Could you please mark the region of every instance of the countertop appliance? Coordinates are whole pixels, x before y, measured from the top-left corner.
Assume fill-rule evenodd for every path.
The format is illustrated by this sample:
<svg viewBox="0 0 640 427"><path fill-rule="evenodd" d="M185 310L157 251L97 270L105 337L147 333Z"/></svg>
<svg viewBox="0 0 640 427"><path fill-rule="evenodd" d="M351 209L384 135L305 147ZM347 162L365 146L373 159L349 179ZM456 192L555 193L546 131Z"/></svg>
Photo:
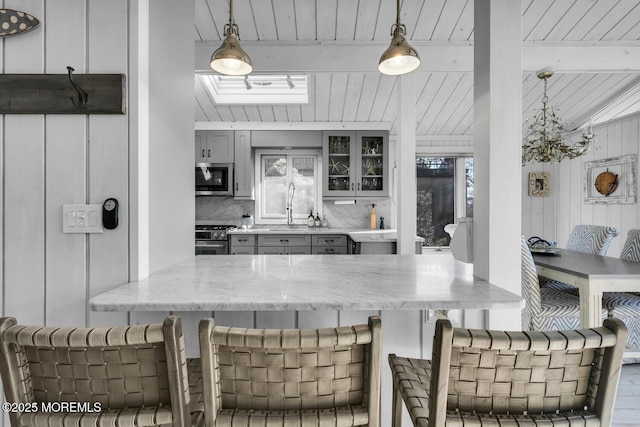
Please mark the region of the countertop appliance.
<svg viewBox="0 0 640 427"><path fill-rule="evenodd" d="M228 229L237 227L230 225L210 225L196 225L195 230L195 255L228 255L229 251L228 249L227 232Z"/></svg>
<svg viewBox="0 0 640 427"><path fill-rule="evenodd" d="M234 176L233 167L233 163L196 163L195 168L195 192L196 196L233 196L233 182Z"/></svg>

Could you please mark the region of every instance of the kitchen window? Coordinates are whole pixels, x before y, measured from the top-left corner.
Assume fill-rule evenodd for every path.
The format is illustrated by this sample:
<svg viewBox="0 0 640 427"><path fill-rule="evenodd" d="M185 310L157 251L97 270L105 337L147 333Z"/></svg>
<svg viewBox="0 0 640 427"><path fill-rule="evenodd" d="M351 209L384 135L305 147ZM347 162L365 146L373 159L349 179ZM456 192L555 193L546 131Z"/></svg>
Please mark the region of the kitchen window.
<svg viewBox="0 0 640 427"><path fill-rule="evenodd" d="M314 215L318 214L321 205L320 172L318 165L319 159L319 152L315 150L288 150L284 152L280 150L271 151L265 150L257 150L256 155L259 160L256 164L259 168L256 172L257 181L256 186L256 223L287 224L287 208L291 203L293 223L305 224L310 211L313 211Z"/></svg>
<svg viewBox="0 0 640 427"><path fill-rule="evenodd" d="M444 230L444 226L450 223L454 223L457 218L464 217L473 218L473 157L427 157L417 156L416 160L417 192L417 234L425 239L425 246L448 246L450 242L450 237Z"/></svg>

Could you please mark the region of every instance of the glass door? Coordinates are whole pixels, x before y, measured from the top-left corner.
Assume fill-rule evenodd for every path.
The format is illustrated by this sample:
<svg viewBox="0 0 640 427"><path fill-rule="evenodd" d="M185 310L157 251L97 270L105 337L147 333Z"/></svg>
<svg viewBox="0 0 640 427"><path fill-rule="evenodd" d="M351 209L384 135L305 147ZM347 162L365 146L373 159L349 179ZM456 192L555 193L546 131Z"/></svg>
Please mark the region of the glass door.
<svg viewBox="0 0 640 427"><path fill-rule="evenodd" d="M355 181L353 177L354 173L355 136L355 132L325 132L323 156L324 158L325 184L323 190L323 196L349 196L353 197L355 194Z"/></svg>
<svg viewBox="0 0 640 427"><path fill-rule="evenodd" d="M387 169L388 161L388 133L379 131L359 131L357 134L357 173L356 196L363 197L389 197L389 173Z"/></svg>

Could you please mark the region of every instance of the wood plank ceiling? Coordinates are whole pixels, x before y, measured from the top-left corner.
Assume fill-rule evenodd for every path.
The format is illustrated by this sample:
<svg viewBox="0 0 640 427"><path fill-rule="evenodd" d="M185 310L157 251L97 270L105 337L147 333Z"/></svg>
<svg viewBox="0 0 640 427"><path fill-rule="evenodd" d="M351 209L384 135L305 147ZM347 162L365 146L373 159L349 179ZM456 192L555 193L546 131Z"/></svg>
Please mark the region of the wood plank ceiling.
<svg viewBox="0 0 640 427"><path fill-rule="evenodd" d="M239 26L242 43L249 44L248 53L259 43L269 44L306 42L323 43L379 43L382 52L390 40L390 27L395 18L395 2L391 0L235 0L234 17ZM196 77L196 121L223 122L385 122L394 123L396 116L396 98L393 94L397 78L383 75L376 72L334 72L310 73L310 103L306 105L249 105L239 106L215 105ZM549 43L592 44L606 46L638 46L640 41L640 0L522 0L523 40L524 44ZM640 74L625 72L595 73L582 72L578 73L558 73L549 80L548 94L552 104L558 107L562 119L577 126L592 116L608 119L640 110ZM473 73L469 71L437 72L417 71L417 135L428 138L471 136L473 122ZM473 0L403 0L401 7L401 18L413 43L448 43L454 45L469 45L473 43ZM220 43L224 25L228 19L228 0L196 0L195 45L211 44L213 51ZM533 72L523 74L523 120L531 116L541 104L542 85ZM540 64L540 69L551 64Z"/></svg>

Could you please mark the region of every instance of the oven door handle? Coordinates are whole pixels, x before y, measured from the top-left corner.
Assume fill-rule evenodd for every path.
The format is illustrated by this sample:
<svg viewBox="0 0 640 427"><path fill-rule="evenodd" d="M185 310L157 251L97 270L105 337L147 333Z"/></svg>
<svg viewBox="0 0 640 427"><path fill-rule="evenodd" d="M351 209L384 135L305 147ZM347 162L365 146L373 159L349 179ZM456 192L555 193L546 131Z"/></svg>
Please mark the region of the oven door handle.
<svg viewBox="0 0 640 427"><path fill-rule="evenodd" d="M205 241L196 241L196 247L211 248L223 248L226 246L226 242L216 243L208 243Z"/></svg>

